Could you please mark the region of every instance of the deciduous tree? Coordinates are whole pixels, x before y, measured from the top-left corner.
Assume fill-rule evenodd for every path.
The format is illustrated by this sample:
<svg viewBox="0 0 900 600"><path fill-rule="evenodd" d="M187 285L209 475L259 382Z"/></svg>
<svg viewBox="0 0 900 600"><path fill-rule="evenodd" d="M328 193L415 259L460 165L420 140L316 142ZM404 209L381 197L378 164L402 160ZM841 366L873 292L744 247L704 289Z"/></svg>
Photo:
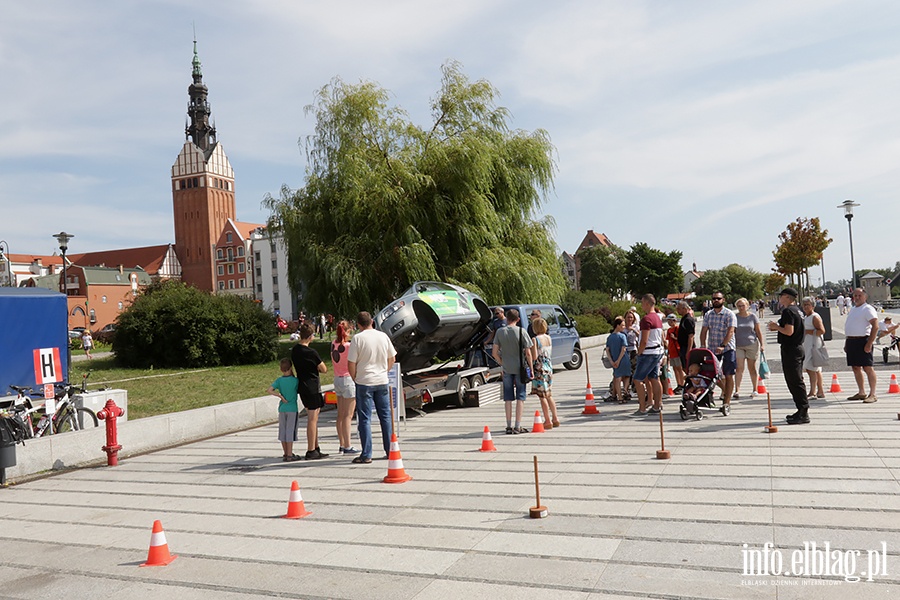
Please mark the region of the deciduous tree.
<svg viewBox="0 0 900 600"><path fill-rule="evenodd" d="M626 264L625 281L628 289L634 294L639 296L645 293L653 293L658 300L680 289L683 277L680 265L682 255L681 251L672 251L668 253L652 248L644 242L640 242L633 245L626 254Z"/></svg>
<svg viewBox="0 0 900 600"><path fill-rule="evenodd" d="M546 131L510 130L508 110L496 105L497 90L487 81L470 82L455 62L444 65L442 85L432 104L433 123L425 129L413 124L403 110L389 105L389 93L373 83L348 84L337 78L320 90L309 110L316 118L315 133L306 140L308 163L304 186L296 191L283 187L280 199L267 198L273 230L283 232L288 250L288 270L293 288L305 288L304 304L311 310L350 315L361 309L380 308L416 280L439 280L459 284L483 295L488 302L557 302L567 287L550 234L553 219L535 217L553 183L553 147Z"/></svg>
<svg viewBox="0 0 900 600"><path fill-rule="evenodd" d="M806 287L808 287L808 269L820 262L824 251L833 240L828 237L828 231L821 229L819 218L798 218L787 226L786 230L779 235L779 243L773 253L777 271L783 274L793 282L796 278L797 286L804 286L801 276L806 275Z"/></svg>
<svg viewBox="0 0 900 600"><path fill-rule="evenodd" d="M625 253L619 248L614 246L610 247L600 245L584 248L577 254L580 265L580 290L597 290L612 297L621 296L625 272Z"/></svg>

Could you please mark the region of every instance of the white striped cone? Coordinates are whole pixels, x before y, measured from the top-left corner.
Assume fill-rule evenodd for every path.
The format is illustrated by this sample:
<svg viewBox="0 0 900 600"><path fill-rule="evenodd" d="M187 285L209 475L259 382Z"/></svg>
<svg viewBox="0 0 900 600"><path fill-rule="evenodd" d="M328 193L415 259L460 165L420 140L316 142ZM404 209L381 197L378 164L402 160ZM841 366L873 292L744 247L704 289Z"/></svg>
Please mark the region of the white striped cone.
<svg viewBox="0 0 900 600"><path fill-rule="evenodd" d="M295 479L292 483L289 499L288 512L281 518L298 519L313 514L306 510L302 498L298 482Z"/></svg>
<svg viewBox="0 0 900 600"><path fill-rule="evenodd" d="M402 461L398 440L396 434L392 434L389 456L388 473L382 482L389 483L402 483L410 480L412 477L405 473Z"/></svg>
<svg viewBox="0 0 900 600"><path fill-rule="evenodd" d="M141 567L150 566L164 566L169 564L177 558L177 555L171 555L169 552L167 542L163 528L160 521L156 520L153 525L150 544L147 561L139 566Z"/></svg>

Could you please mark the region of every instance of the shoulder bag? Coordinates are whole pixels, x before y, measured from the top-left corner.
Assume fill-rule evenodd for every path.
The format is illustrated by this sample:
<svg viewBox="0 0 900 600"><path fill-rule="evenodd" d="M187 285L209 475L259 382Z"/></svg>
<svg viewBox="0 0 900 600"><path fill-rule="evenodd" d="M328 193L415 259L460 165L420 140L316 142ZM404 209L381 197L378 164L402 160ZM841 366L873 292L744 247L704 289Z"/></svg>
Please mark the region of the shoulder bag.
<svg viewBox="0 0 900 600"><path fill-rule="evenodd" d="M532 370L527 359L526 349L524 343L522 331L522 327L519 327L519 342L521 354L520 359L520 379L523 384L532 381Z"/></svg>
<svg viewBox="0 0 900 600"><path fill-rule="evenodd" d="M821 336L816 335L816 341L811 351L811 361L813 366L817 368L829 366L829 356L824 344L824 341Z"/></svg>
<svg viewBox="0 0 900 600"><path fill-rule="evenodd" d="M770 374L770 369L766 359L765 354L761 349L758 370L759 377L763 379L767 379Z"/></svg>

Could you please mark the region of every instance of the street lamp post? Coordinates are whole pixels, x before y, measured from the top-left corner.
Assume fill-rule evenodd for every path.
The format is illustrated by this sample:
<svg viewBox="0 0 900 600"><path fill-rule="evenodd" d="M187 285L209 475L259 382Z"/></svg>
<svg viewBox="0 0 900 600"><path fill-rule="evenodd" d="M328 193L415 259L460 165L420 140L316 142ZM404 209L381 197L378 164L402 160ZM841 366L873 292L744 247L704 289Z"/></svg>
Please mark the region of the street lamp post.
<svg viewBox="0 0 900 600"><path fill-rule="evenodd" d="M60 250L62 255L63 270L62 279L62 286L63 292L66 296L66 362L65 381L68 382L68 372L71 367L71 356L68 321L69 312L68 303L67 275L66 254L68 247L68 243L74 236L63 231L52 236L58 241Z"/></svg>
<svg viewBox="0 0 900 600"><path fill-rule="evenodd" d="M6 275L6 280L8 286L15 286L13 279L9 246L5 240L0 240L0 262L5 260L7 264ZM5 251L3 250L5 245Z"/></svg>
<svg viewBox="0 0 900 600"><path fill-rule="evenodd" d="M850 248L851 266L852 271L851 282L851 288L854 289L857 287L855 266L853 249L852 228L853 208L860 205L848 199L843 202L838 208L843 208L848 224Z"/></svg>

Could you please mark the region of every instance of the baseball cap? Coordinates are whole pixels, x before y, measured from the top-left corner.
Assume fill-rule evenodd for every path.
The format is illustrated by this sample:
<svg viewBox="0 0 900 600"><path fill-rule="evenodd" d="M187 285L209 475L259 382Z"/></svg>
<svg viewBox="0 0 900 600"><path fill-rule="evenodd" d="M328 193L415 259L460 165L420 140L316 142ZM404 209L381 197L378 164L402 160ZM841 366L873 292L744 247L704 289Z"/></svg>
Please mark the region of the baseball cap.
<svg viewBox="0 0 900 600"><path fill-rule="evenodd" d="M666 320L677 320L677 316L673 313L672 314L668 314L666 318L668 319Z"/></svg>
<svg viewBox="0 0 900 600"><path fill-rule="evenodd" d="M789 295L795 298L797 298L799 294L798 293L796 289L789 287L785 287L780 293L780 295Z"/></svg>

